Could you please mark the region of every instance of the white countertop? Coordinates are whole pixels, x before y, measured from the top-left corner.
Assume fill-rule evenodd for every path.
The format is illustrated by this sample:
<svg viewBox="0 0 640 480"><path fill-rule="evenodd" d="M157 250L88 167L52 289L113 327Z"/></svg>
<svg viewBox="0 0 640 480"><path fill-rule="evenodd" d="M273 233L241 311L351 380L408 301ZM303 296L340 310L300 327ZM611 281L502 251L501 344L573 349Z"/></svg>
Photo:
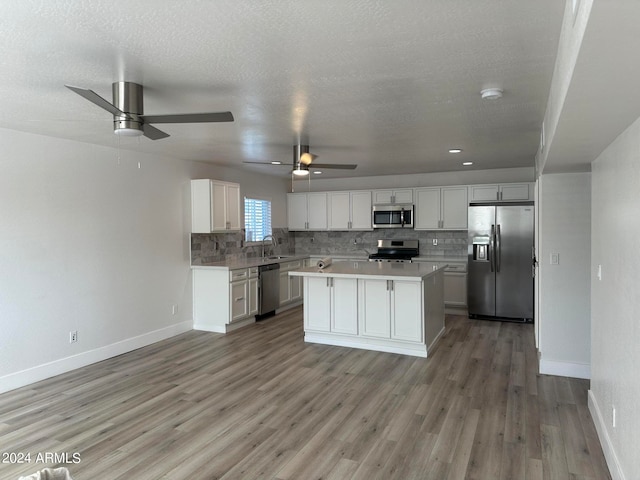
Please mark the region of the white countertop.
<svg viewBox="0 0 640 480"><path fill-rule="evenodd" d="M434 274L439 271L444 270L445 267L434 262L406 263L387 262L351 261L337 261L324 269L320 269L316 266L300 268L289 272L289 276L312 276L319 277L324 276L353 278L374 276L381 279L394 280L401 279L420 280Z"/></svg>
<svg viewBox="0 0 640 480"><path fill-rule="evenodd" d="M223 269L230 270L255 267L269 264L282 263L290 261L300 260L312 257L315 259L330 257L335 263L342 262L353 265L354 261L344 261L357 259L359 263L372 263L385 264L385 262L368 262L368 257L366 256L343 254L337 255L297 254L299 255L284 255L280 259L268 258L263 260L259 257L214 262L198 265L192 265L192 269ZM438 263L438 264L467 263L467 257L450 257L428 256L421 256L413 258L414 264L429 264L428 268L433 269L433 264ZM406 265L412 265L407 263Z"/></svg>
<svg viewBox="0 0 640 480"><path fill-rule="evenodd" d="M208 263L200 265L192 265L191 269L214 269L231 270L255 267L265 265L280 263L285 263L291 261L302 260L310 257L307 255L285 255L280 258L267 258L263 259L259 257L256 257Z"/></svg>
<svg viewBox="0 0 640 480"><path fill-rule="evenodd" d="M467 263L469 257L465 256L448 257L440 256L423 256L413 257L412 260L414 262L433 262L456 263Z"/></svg>

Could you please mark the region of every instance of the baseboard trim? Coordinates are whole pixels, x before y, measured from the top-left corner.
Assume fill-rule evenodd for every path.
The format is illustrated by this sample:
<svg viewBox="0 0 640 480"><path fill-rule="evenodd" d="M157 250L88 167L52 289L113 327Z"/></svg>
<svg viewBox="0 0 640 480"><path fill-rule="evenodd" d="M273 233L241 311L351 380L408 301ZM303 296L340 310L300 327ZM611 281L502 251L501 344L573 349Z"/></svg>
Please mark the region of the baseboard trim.
<svg viewBox="0 0 640 480"><path fill-rule="evenodd" d="M613 445L608 433L601 410L591 389L588 392L588 407L594 422L595 428L602 447L606 462L613 480L627 480L622 470Z"/></svg>
<svg viewBox="0 0 640 480"><path fill-rule="evenodd" d="M335 334L326 334L318 332L305 332L304 337L304 342L369 350L415 356L425 358L427 357L427 350L426 345L417 343L413 344L390 340Z"/></svg>
<svg viewBox="0 0 640 480"><path fill-rule="evenodd" d="M590 364L583 364L567 362L561 362L545 360L540 357L539 364L539 370L541 374L560 376L585 379L591 379Z"/></svg>
<svg viewBox="0 0 640 480"><path fill-rule="evenodd" d="M95 349L77 354L0 377L0 394L49 378L125 353L129 352L186 332L193 329L193 320L176 324Z"/></svg>

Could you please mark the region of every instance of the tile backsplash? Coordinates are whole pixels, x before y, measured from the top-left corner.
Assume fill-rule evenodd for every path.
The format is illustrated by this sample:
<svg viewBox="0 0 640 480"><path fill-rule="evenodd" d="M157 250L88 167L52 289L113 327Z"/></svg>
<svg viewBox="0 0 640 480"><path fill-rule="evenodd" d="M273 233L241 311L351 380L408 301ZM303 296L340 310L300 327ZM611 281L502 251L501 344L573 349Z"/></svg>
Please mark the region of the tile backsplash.
<svg viewBox="0 0 640 480"><path fill-rule="evenodd" d="M262 250L262 244L246 245L244 239L244 231L228 233L191 234L191 265L198 265L215 262L241 259L261 256ZM293 237L286 228L273 228L274 245L268 241L265 247L268 255L288 254L294 252Z"/></svg>
<svg viewBox="0 0 640 480"><path fill-rule="evenodd" d="M344 231L312 232L294 232L295 254L339 255L367 255L377 250L377 240L382 239L410 239L419 241L419 251L421 256L450 257L465 257L467 253L467 231L428 231L390 229L358 232ZM437 239L437 246L433 245L433 239Z"/></svg>
<svg viewBox="0 0 640 480"><path fill-rule="evenodd" d="M449 257L467 257L467 231L426 231L391 229L360 232L342 231L308 232L290 232L285 228L275 228L273 234L276 245L267 245L268 255L287 254L332 255L344 255L365 256L377 250L377 239L418 239L420 256ZM191 263L195 265L261 256L261 245L245 245L243 231L233 233L191 234ZM437 246L433 245L433 239L437 239Z"/></svg>

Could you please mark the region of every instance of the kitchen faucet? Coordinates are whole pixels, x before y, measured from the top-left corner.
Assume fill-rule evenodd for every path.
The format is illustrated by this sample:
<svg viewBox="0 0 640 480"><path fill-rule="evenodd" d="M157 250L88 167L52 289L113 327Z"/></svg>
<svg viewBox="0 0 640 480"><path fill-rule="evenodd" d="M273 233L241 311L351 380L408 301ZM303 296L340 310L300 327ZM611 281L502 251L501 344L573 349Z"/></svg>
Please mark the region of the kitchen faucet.
<svg viewBox="0 0 640 480"><path fill-rule="evenodd" d="M269 238L271 239L271 242L272 246L275 246L275 240L273 236L271 235L267 235L263 237L262 242L262 249L261 256L263 260L265 257L265 240Z"/></svg>

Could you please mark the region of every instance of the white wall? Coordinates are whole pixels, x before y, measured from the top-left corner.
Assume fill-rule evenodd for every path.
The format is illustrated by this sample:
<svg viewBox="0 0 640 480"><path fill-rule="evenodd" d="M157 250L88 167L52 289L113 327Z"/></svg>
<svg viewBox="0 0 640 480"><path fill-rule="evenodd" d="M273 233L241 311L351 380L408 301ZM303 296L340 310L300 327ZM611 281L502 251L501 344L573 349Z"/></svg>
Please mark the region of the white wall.
<svg viewBox="0 0 640 480"><path fill-rule="evenodd" d="M6 130L0 130L0 345L0 391L5 391L192 329L189 218L189 179L194 178L240 177L238 173L205 164L155 157L103 147ZM285 219L286 182L246 174L241 182L247 189L275 196ZM78 343L69 344L70 330L78 330ZM172 304L178 304L178 315L172 315Z"/></svg>
<svg viewBox="0 0 640 480"><path fill-rule="evenodd" d="M640 118L609 146L592 165L592 267L591 271L592 321L592 375L590 395L590 407L614 479L623 478L630 480L640 478L640 457L637 452L640 441L640 417L637 406L640 395L640 375L637 370L640 363L640 248ZM597 278L598 264L602 266L602 281ZM616 410L616 427L612 427L614 406Z"/></svg>
<svg viewBox="0 0 640 480"><path fill-rule="evenodd" d="M538 254L540 282L539 299L539 335L540 373L585 378L590 377L590 287L591 219L590 214L591 196L590 173L542 175L539 180L539 202L538 206L539 250ZM559 264L551 264L551 254L558 254Z"/></svg>

